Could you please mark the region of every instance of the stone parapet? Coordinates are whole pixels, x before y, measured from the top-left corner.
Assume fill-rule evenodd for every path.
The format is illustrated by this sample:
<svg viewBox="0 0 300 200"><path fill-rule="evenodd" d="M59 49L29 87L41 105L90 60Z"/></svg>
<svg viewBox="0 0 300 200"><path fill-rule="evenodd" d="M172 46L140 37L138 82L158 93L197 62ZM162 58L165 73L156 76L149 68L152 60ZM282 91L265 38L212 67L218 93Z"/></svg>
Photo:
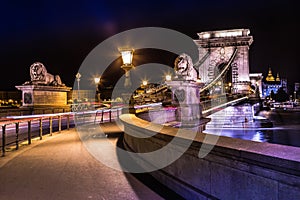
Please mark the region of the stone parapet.
<svg viewBox="0 0 300 200"><path fill-rule="evenodd" d="M167 166L150 172L150 174L162 183L186 199L285 199L299 199L300 193L300 148L268 143L264 143L206 134L198 132L196 135L193 131L184 129L180 130L182 136L178 136L178 128L167 127L157 124L150 123L135 116L126 114L128 115L121 115L120 119L124 125L124 137L123 142L126 149L132 152L141 154L163 149L172 141L173 147L167 157L162 153L160 158L162 162L172 156L178 153L182 154L179 158ZM192 140L190 145L185 152L182 147L188 140ZM146 161L138 163L141 167L151 164ZM195 135L195 137L191 139L191 135Z"/></svg>

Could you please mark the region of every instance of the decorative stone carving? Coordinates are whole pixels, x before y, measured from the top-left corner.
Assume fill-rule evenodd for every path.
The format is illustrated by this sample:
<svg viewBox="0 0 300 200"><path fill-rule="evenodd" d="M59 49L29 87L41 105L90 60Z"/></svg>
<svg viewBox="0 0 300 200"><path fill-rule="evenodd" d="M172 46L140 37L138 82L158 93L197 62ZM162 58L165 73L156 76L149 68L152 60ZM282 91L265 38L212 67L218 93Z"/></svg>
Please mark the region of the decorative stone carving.
<svg viewBox="0 0 300 200"><path fill-rule="evenodd" d="M23 85L15 86L17 89L22 91L22 108L28 108L32 114L41 114L46 112L45 109L50 112L59 112L62 110L70 110L70 106L67 103L67 94L71 89L71 87L68 87L64 84L62 82L59 75L53 75L47 72L46 68L43 64L39 62L34 62L30 67L30 74L31 80L24 83Z"/></svg>
<svg viewBox="0 0 300 200"><path fill-rule="evenodd" d="M46 68L43 64L39 62L34 62L30 67L30 73L31 81L28 81L23 84L24 85L38 85L57 86L65 86L65 84L63 84L59 75L53 75L47 72Z"/></svg>
<svg viewBox="0 0 300 200"><path fill-rule="evenodd" d="M194 68L192 60L190 56L184 53L181 53L175 60L174 65L175 75L176 73L175 79L180 80L197 81L198 77L198 71Z"/></svg>
<svg viewBox="0 0 300 200"><path fill-rule="evenodd" d="M179 102L183 102L185 99L186 94L185 90L181 89L176 89L174 93L175 96Z"/></svg>

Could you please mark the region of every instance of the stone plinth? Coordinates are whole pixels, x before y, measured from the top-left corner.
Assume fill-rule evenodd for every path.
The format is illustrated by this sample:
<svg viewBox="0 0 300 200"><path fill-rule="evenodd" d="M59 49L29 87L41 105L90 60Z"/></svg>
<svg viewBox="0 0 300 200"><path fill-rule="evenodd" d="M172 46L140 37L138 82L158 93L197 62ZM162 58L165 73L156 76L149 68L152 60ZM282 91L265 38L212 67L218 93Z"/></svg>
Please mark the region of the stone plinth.
<svg viewBox="0 0 300 200"><path fill-rule="evenodd" d="M71 87L61 86L54 86L32 85L22 85L20 86L15 86L17 89L22 91L22 107L62 107L67 106L67 94L71 89Z"/></svg>
<svg viewBox="0 0 300 200"><path fill-rule="evenodd" d="M182 126L197 126L201 124L202 114L202 109L200 103L199 84L193 81L192 81L173 80L175 81L169 81L165 83L170 87L171 91L172 89L173 99L173 104L175 104L177 108L176 118L177 121L181 121L182 122Z"/></svg>

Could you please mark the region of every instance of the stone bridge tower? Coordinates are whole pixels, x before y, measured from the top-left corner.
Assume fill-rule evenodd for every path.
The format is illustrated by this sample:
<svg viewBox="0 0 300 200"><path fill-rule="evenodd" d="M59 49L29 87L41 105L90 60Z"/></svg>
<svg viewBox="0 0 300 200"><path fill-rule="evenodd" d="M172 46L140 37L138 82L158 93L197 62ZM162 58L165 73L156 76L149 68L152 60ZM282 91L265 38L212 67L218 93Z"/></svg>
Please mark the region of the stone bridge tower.
<svg viewBox="0 0 300 200"><path fill-rule="evenodd" d="M218 84L223 84L223 88L230 86L230 91L234 93L248 93L250 85L249 70L249 48L253 41L253 37L249 35L250 33L249 29L233 29L229 30L210 31L198 33L199 39L194 40L199 48L199 57L201 61L197 67L199 71L199 75L202 81L206 84L210 82L215 79L215 78L221 70L222 66L227 64L234 52L236 48L237 50L236 54L231 64L230 70L227 73L225 78Z"/></svg>

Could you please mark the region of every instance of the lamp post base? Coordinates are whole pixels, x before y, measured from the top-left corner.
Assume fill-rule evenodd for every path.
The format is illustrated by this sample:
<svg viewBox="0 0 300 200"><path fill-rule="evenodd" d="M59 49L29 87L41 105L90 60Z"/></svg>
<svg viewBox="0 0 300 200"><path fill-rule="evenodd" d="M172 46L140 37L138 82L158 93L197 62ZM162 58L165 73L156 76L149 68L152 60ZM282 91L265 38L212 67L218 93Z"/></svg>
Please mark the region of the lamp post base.
<svg viewBox="0 0 300 200"><path fill-rule="evenodd" d="M122 111L123 114L127 113L134 114L135 114L135 111L131 96L132 96L132 93L122 93L122 97L124 105Z"/></svg>

